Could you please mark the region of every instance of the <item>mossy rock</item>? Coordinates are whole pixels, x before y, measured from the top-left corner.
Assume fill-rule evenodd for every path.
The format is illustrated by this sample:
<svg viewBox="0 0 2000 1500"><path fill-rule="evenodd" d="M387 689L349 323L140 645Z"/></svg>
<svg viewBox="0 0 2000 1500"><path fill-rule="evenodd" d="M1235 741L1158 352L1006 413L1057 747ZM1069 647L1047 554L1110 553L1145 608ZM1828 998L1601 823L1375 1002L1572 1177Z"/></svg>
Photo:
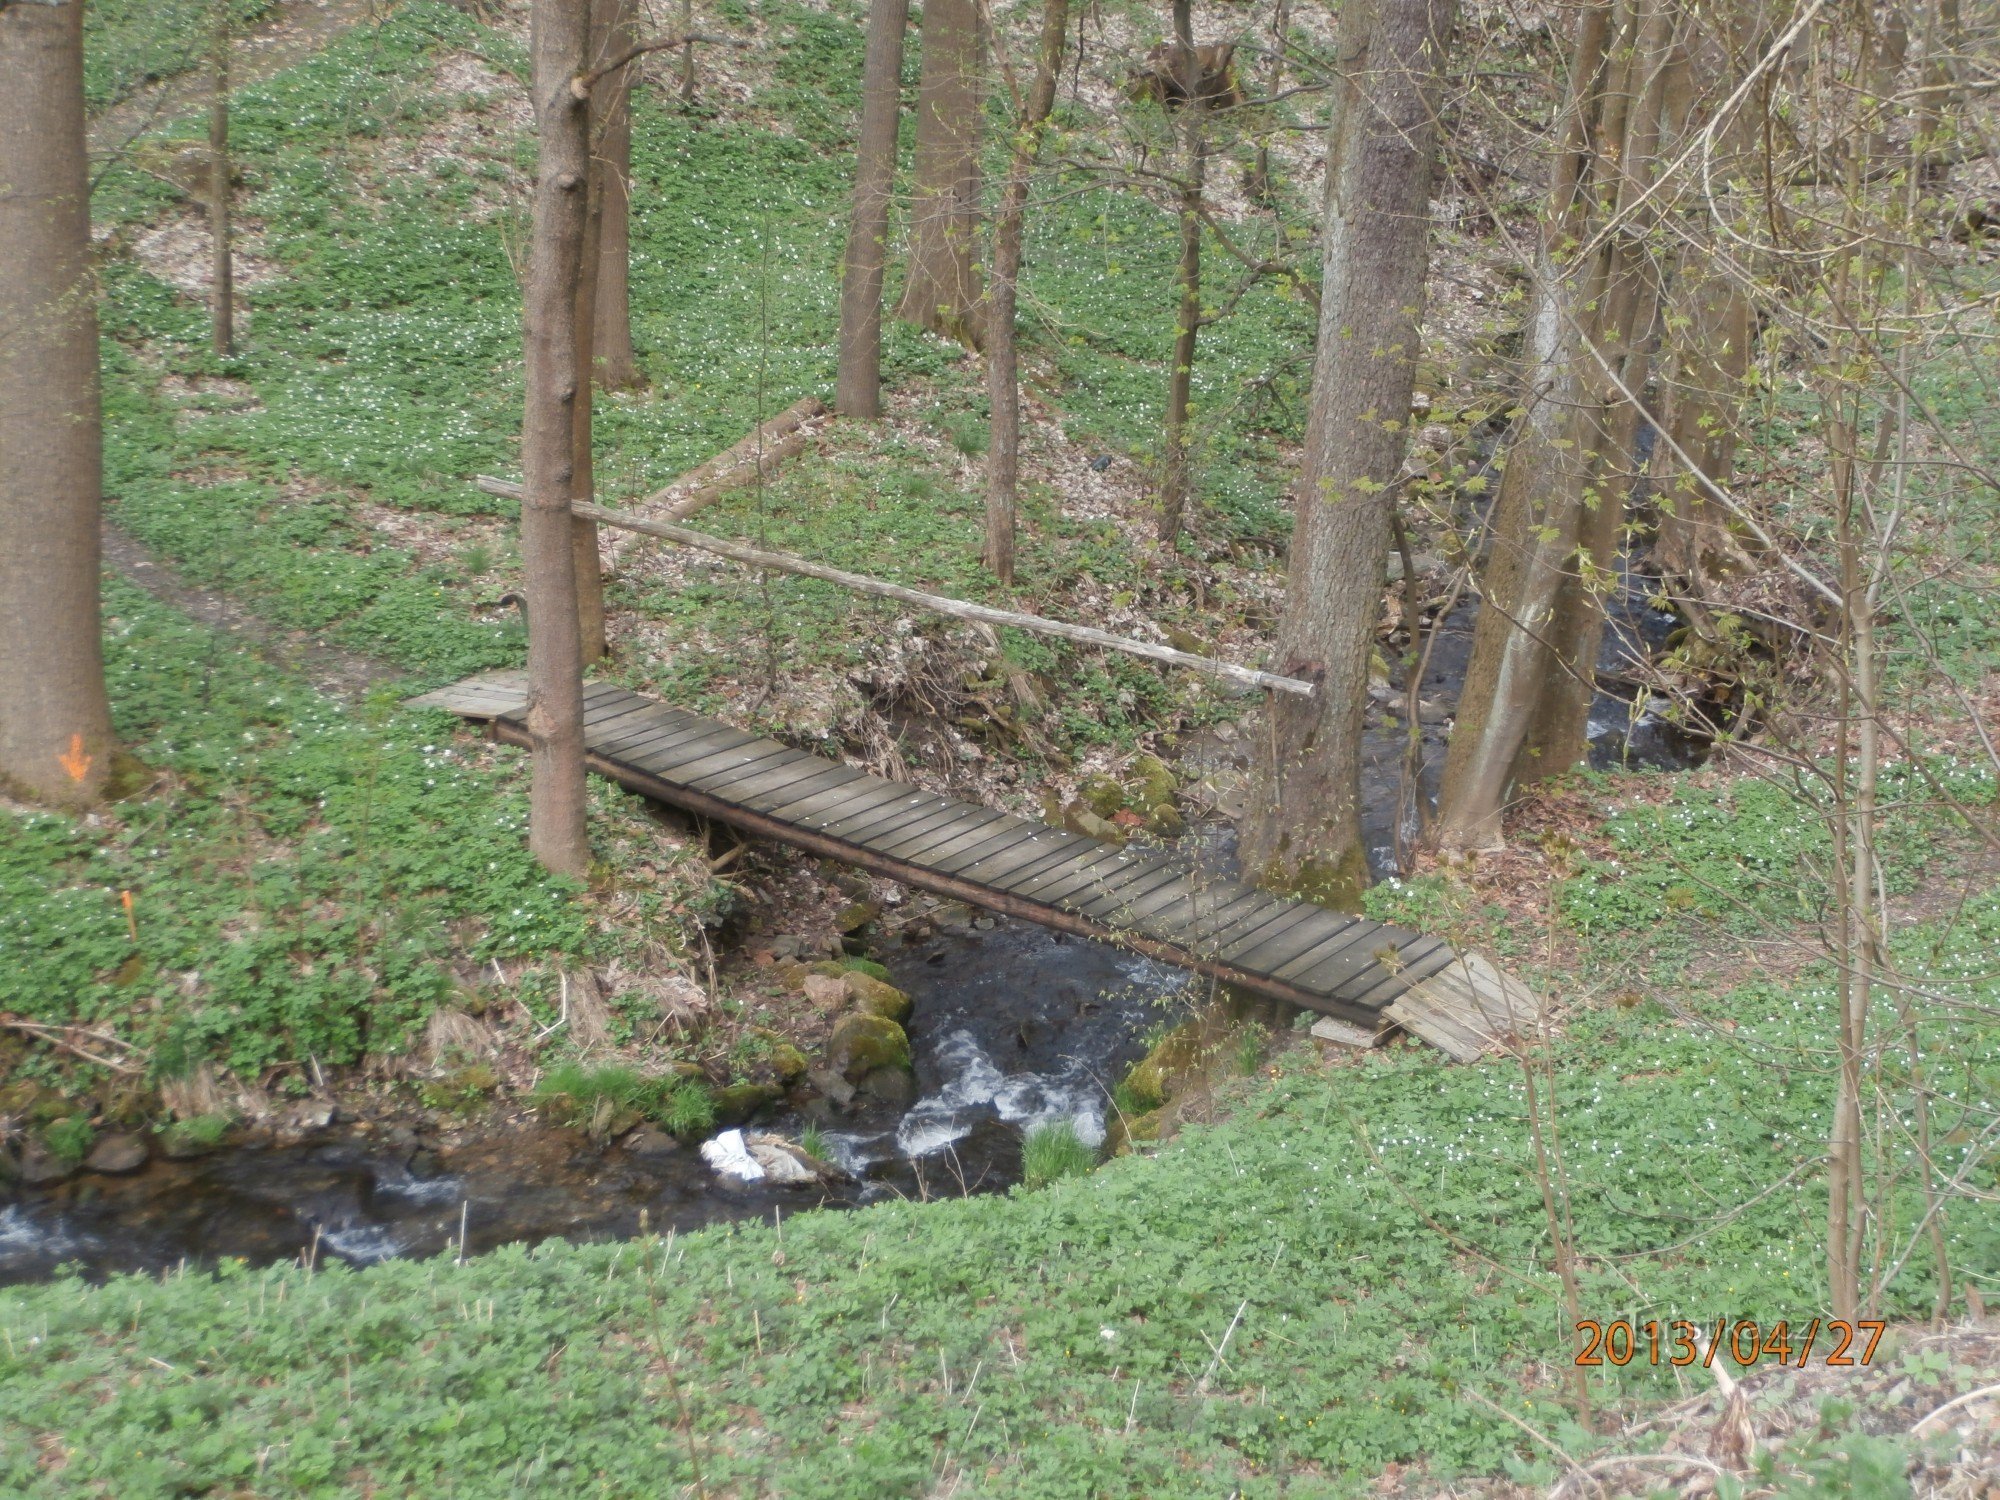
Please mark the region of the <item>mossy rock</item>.
<svg viewBox="0 0 2000 1500"><path fill-rule="evenodd" d="M750 1082L731 1085L713 1090L710 1096L716 1125L722 1127L739 1126L782 1099L784 1091L775 1084Z"/></svg>
<svg viewBox="0 0 2000 1500"><path fill-rule="evenodd" d="M887 968L879 962L864 957L850 956L836 961L837 967L849 973L863 974L884 983L892 983L891 976Z"/></svg>
<svg viewBox="0 0 2000 1500"><path fill-rule="evenodd" d="M1134 1142L1154 1142L1161 1138L1164 1128L1166 1112L1164 1108L1156 1108L1138 1116L1116 1116L1107 1124L1105 1148L1106 1157L1129 1154Z"/></svg>
<svg viewBox="0 0 2000 1500"><path fill-rule="evenodd" d="M855 971L844 976L850 1002L859 1013L885 1018L900 1024L907 1019L912 1008L910 997L901 990L866 973Z"/></svg>
<svg viewBox="0 0 2000 1500"><path fill-rule="evenodd" d="M836 914L833 923L835 930L845 935L860 932L874 922L879 915L879 909L873 902L857 901L849 904Z"/></svg>
<svg viewBox="0 0 2000 1500"><path fill-rule="evenodd" d="M901 1025L885 1017L851 1011L837 1023L827 1043L826 1056L830 1070L851 1082L858 1082L876 1068L911 1069L911 1057L908 1039Z"/></svg>
<svg viewBox="0 0 2000 1500"><path fill-rule="evenodd" d="M1087 837L1114 844L1124 844L1126 836L1125 830L1080 804L1072 804L1066 813L1065 824L1070 830Z"/></svg>
<svg viewBox="0 0 2000 1500"><path fill-rule="evenodd" d="M232 1123L227 1115L214 1114L173 1121L160 1132L160 1146L163 1154L171 1159L182 1160L198 1157L219 1149L227 1138Z"/></svg>
<svg viewBox="0 0 2000 1500"><path fill-rule="evenodd" d="M1141 1104L1157 1106L1171 1097L1174 1080L1195 1066L1200 1059L1203 1028L1201 1020L1196 1018L1183 1023L1166 1034L1126 1075L1124 1086L1130 1097Z"/></svg>
<svg viewBox="0 0 2000 1500"><path fill-rule="evenodd" d="M788 1042L779 1041L773 1044L769 1060L774 1073L781 1083L789 1084L804 1076L809 1066L809 1060L799 1048Z"/></svg>
<svg viewBox="0 0 2000 1500"><path fill-rule="evenodd" d="M1150 814L1162 808L1173 808L1177 796L1178 781L1171 769L1155 755L1143 754L1135 758L1130 769L1133 790L1130 803L1137 810Z"/></svg>
<svg viewBox="0 0 2000 1500"><path fill-rule="evenodd" d="M1115 779L1104 775L1097 775L1086 780L1080 790L1079 799L1084 807L1101 819L1109 820L1127 805L1125 788Z"/></svg>
<svg viewBox="0 0 2000 1500"><path fill-rule="evenodd" d="M1147 816L1146 827L1151 833L1162 838L1175 838L1185 831L1185 822L1179 810L1171 802L1151 809Z"/></svg>

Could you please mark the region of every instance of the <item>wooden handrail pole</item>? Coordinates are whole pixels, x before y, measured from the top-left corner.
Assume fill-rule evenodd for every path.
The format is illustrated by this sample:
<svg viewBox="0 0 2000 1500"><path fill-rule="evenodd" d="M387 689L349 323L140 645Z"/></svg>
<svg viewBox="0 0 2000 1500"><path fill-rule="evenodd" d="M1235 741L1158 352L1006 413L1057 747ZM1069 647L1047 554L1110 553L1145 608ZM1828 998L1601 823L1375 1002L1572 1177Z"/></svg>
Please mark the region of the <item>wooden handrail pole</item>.
<svg viewBox="0 0 2000 1500"><path fill-rule="evenodd" d="M646 534L720 556L748 566L831 582L854 591L895 600L945 616L1031 632L1154 660L1244 685L1306 697L1317 694L1317 684L1065 622L937 595L824 565L789 554L765 550L665 522L644 519L594 504L573 504L572 513L604 526ZM520 499L520 485L481 475L474 483L483 491L503 498Z"/></svg>

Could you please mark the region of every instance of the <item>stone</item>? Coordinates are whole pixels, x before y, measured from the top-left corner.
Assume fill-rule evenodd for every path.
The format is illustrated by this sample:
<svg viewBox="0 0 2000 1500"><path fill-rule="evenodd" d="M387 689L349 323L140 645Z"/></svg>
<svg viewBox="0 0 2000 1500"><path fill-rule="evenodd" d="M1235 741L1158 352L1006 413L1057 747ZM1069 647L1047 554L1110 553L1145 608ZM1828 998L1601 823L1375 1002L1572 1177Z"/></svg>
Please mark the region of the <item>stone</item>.
<svg viewBox="0 0 2000 1500"><path fill-rule="evenodd" d="M783 1090L774 1084L747 1082L716 1089L710 1095L717 1123L725 1125L739 1125L783 1098Z"/></svg>
<svg viewBox="0 0 2000 1500"><path fill-rule="evenodd" d="M1100 818L1109 820L1125 805L1126 797L1124 787L1111 776L1097 775L1086 779L1080 790L1079 799L1083 806Z"/></svg>
<svg viewBox="0 0 2000 1500"><path fill-rule="evenodd" d="M852 1102L856 1092L855 1087L839 1074L826 1067L814 1067L807 1070L807 1081L834 1105L843 1108Z"/></svg>
<svg viewBox="0 0 2000 1500"><path fill-rule="evenodd" d="M801 987L808 1002L819 1009L836 1009L845 1003L848 995L846 976L835 977L828 974L814 973L806 976Z"/></svg>
<svg viewBox="0 0 2000 1500"><path fill-rule="evenodd" d="M1176 838L1185 830L1185 822L1179 810L1169 803L1154 808L1147 816L1145 825L1149 832L1161 838Z"/></svg>
<svg viewBox="0 0 2000 1500"><path fill-rule="evenodd" d="M625 1137L621 1147L627 1155L642 1160L657 1160L676 1154L680 1149L680 1144L674 1137L652 1124L642 1124Z"/></svg>
<svg viewBox="0 0 2000 1500"><path fill-rule="evenodd" d="M133 1172L144 1166L149 1155L146 1141L140 1136L123 1132L104 1135L85 1158L84 1169L95 1173L117 1175Z"/></svg>
<svg viewBox="0 0 2000 1500"><path fill-rule="evenodd" d="M809 1066L809 1060L799 1048L789 1042L780 1041L773 1045L770 1057L772 1070L780 1081L787 1084L793 1083L806 1074Z"/></svg>
<svg viewBox="0 0 2000 1500"><path fill-rule="evenodd" d="M856 933L870 925L879 916L879 908L871 901L857 901L849 904L836 914L833 921L834 929L843 934Z"/></svg>
<svg viewBox="0 0 2000 1500"><path fill-rule="evenodd" d="M1073 804L1066 813L1066 826L1072 831L1087 837L1114 844L1122 844L1125 839L1124 831L1106 818L1100 816L1087 807Z"/></svg>
<svg viewBox="0 0 2000 1500"><path fill-rule="evenodd" d="M775 961L797 959L806 949L805 941L796 935L786 934L775 937L768 943L767 950Z"/></svg>
<svg viewBox="0 0 2000 1500"><path fill-rule="evenodd" d="M763 1170L766 1180L781 1185L799 1185L812 1183L820 1179L823 1173L812 1157L794 1143L778 1135L767 1133L758 1133L745 1136L745 1143L751 1156Z"/></svg>
<svg viewBox="0 0 2000 1500"><path fill-rule="evenodd" d="M882 1103L896 1107L906 1107L916 1102L917 1090L913 1074L908 1069L885 1067L871 1070L859 1082L860 1091Z"/></svg>
<svg viewBox="0 0 2000 1500"><path fill-rule="evenodd" d="M857 1011L863 1014L882 1017L900 1024L909 1016L912 1006L909 996L896 987L865 973L856 971L847 973L844 980L847 999Z"/></svg>
<svg viewBox="0 0 2000 1500"><path fill-rule="evenodd" d="M1131 763L1131 775L1135 791L1132 804L1140 810L1149 813L1163 807L1173 807L1177 796L1178 782L1172 770L1159 757L1149 754L1141 754Z"/></svg>
<svg viewBox="0 0 2000 1500"><path fill-rule="evenodd" d="M876 1068L909 1069L911 1062L908 1039L902 1027L893 1020L852 1011L837 1022L826 1048L826 1062L831 1071L852 1082L858 1082Z"/></svg>
<svg viewBox="0 0 2000 1500"><path fill-rule="evenodd" d="M79 1164L75 1160L57 1155L40 1142L31 1140L22 1151L19 1169L20 1180L24 1186L43 1186L62 1181L74 1174Z"/></svg>

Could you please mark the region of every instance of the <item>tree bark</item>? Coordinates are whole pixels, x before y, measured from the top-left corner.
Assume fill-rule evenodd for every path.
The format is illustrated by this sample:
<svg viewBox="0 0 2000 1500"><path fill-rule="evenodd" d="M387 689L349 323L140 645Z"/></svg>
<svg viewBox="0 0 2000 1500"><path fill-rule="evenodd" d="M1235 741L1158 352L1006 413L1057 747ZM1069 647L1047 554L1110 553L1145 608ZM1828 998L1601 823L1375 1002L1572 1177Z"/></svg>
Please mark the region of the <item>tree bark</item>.
<svg viewBox="0 0 2000 1500"><path fill-rule="evenodd" d="M229 147L230 47L229 13L225 0L216 0L214 18L209 145L210 153L210 216L213 260L211 298L213 352L222 358L234 354L232 210L233 177Z"/></svg>
<svg viewBox="0 0 2000 1500"><path fill-rule="evenodd" d="M0 146L0 384L0 782L19 795L60 805L86 806L102 796L112 752L112 733L103 671L99 586L101 440L96 293L90 262L89 194L82 73L82 6L0 6Z"/></svg>
<svg viewBox="0 0 2000 1500"><path fill-rule="evenodd" d="M538 179L534 196L528 283L524 303L526 402L523 430L523 495L521 537L529 621L529 681L526 721L533 763L529 844L538 861L555 873L582 878L588 871L581 659L574 535L570 506L575 470L576 406L587 385L587 368L579 366L578 304L588 209L590 108L572 93L570 81L585 71L591 29L589 0L535 0L531 16L531 57L538 132Z"/></svg>
<svg viewBox="0 0 2000 1500"><path fill-rule="evenodd" d="M575 295L575 366L580 378L572 409L572 502L594 503L594 331L596 327L606 170L593 148L602 136L615 90L592 90L587 110L591 153L588 158L584 229ZM586 518L572 518L572 541L581 663L586 666L607 654L601 558L597 526ZM612 0L579 0L589 18L589 61L591 68L612 55L610 25Z"/></svg>
<svg viewBox="0 0 2000 1500"><path fill-rule="evenodd" d="M1182 141L1183 182L1178 195L1180 251L1177 274L1178 296L1175 339L1164 424L1157 533L1163 543L1172 546L1181 534L1191 484L1189 434L1191 387L1201 316L1201 259L1206 160L1204 123L1206 108L1199 85L1199 69L1193 42L1191 0L1174 0L1175 66L1180 88L1177 129Z"/></svg>
<svg viewBox="0 0 2000 1500"><path fill-rule="evenodd" d="M1032 170L1055 98L1066 43L1068 0L1045 0L1036 72L1028 98L1023 103L993 233L993 265L988 289L987 330L988 339L989 441L984 562L1003 584L1013 583L1018 489L1020 410L1016 317L1018 279L1023 257L1024 219Z"/></svg>
<svg viewBox="0 0 2000 1500"><path fill-rule="evenodd" d="M981 129L980 24L976 0L926 0L921 24L922 57L911 211L911 241L907 277L897 316L977 349L983 346L979 276L975 256L980 200L979 150Z"/></svg>
<svg viewBox="0 0 2000 1500"><path fill-rule="evenodd" d="M601 178L596 288L592 338L595 385L602 390L638 389L647 383L636 362L632 338L629 289L630 245L631 65L599 84L592 94L603 93L603 122L595 154L596 169ZM614 58L639 43L635 0L597 0L609 9L606 54Z"/></svg>
<svg viewBox="0 0 2000 1500"><path fill-rule="evenodd" d="M1298 485L1285 611L1278 630L1277 659L1286 674L1319 679L1321 692L1312 700L1274 699L1242 840L1242 865L1257 882L1333 906L1353 907L1368 876L1360 819L1361 746L1371 650L1391 534L1391 515L1406 449L1424 303L1442 71L1456 0L1350 0L1342 9L1322 224L1324 273L1304 462Z"/></svg>
<svg viewBox="0 0 2000 1500"><path fill-rule="evenodd" d="M880 416L880 368L882 297L901 108L901 75L909 0L870 0L863 77L863 101L849 231L842 281L835 409L842 416L872 420Z"/></svg>
<svg viewBox="0 0 2000 1500"><path fill-rule="evenodd" d="M1527 417L1508 457L1491 519L1491 556L1481 583L1482 604L1448 755L1437 832L1442 847L1456 851L1499 847L1503 805L1510 788L1565 771L1585 753L1596 662L1629 484L1635 411L1622 393L1644 385L1660 290L1640 233L1606 236L1580 260L1573 251L1613 216L1634 209L1650 181L1670 119L1674 74L1687 63L1669 0L1616 6L1599 1L1580 17L1559 155L1544 216L1529 334L1531 372Z"/></svg>

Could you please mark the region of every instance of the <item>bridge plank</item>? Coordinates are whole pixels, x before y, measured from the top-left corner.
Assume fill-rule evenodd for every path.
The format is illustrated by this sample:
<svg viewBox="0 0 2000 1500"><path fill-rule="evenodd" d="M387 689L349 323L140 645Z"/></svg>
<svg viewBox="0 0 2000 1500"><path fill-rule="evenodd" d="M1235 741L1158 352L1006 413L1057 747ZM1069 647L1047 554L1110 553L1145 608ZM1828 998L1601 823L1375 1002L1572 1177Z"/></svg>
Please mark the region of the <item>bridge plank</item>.
<svg viewBox="0 0 2000 1500"><path fill-rule="evenodd" d="M1534 998L1516 982L1434 938L1302 903L1200 870L1180 858L1112 844L886 779L662 703L611 683L585 684L585 736L593 765L660 799L865 868L1088 936L1101 937L1368 1028L1394 1021L1458 1057L1475 1057ZM411 701L494 722L494 735L524 744L525 673L486 673Z"/></svg>

